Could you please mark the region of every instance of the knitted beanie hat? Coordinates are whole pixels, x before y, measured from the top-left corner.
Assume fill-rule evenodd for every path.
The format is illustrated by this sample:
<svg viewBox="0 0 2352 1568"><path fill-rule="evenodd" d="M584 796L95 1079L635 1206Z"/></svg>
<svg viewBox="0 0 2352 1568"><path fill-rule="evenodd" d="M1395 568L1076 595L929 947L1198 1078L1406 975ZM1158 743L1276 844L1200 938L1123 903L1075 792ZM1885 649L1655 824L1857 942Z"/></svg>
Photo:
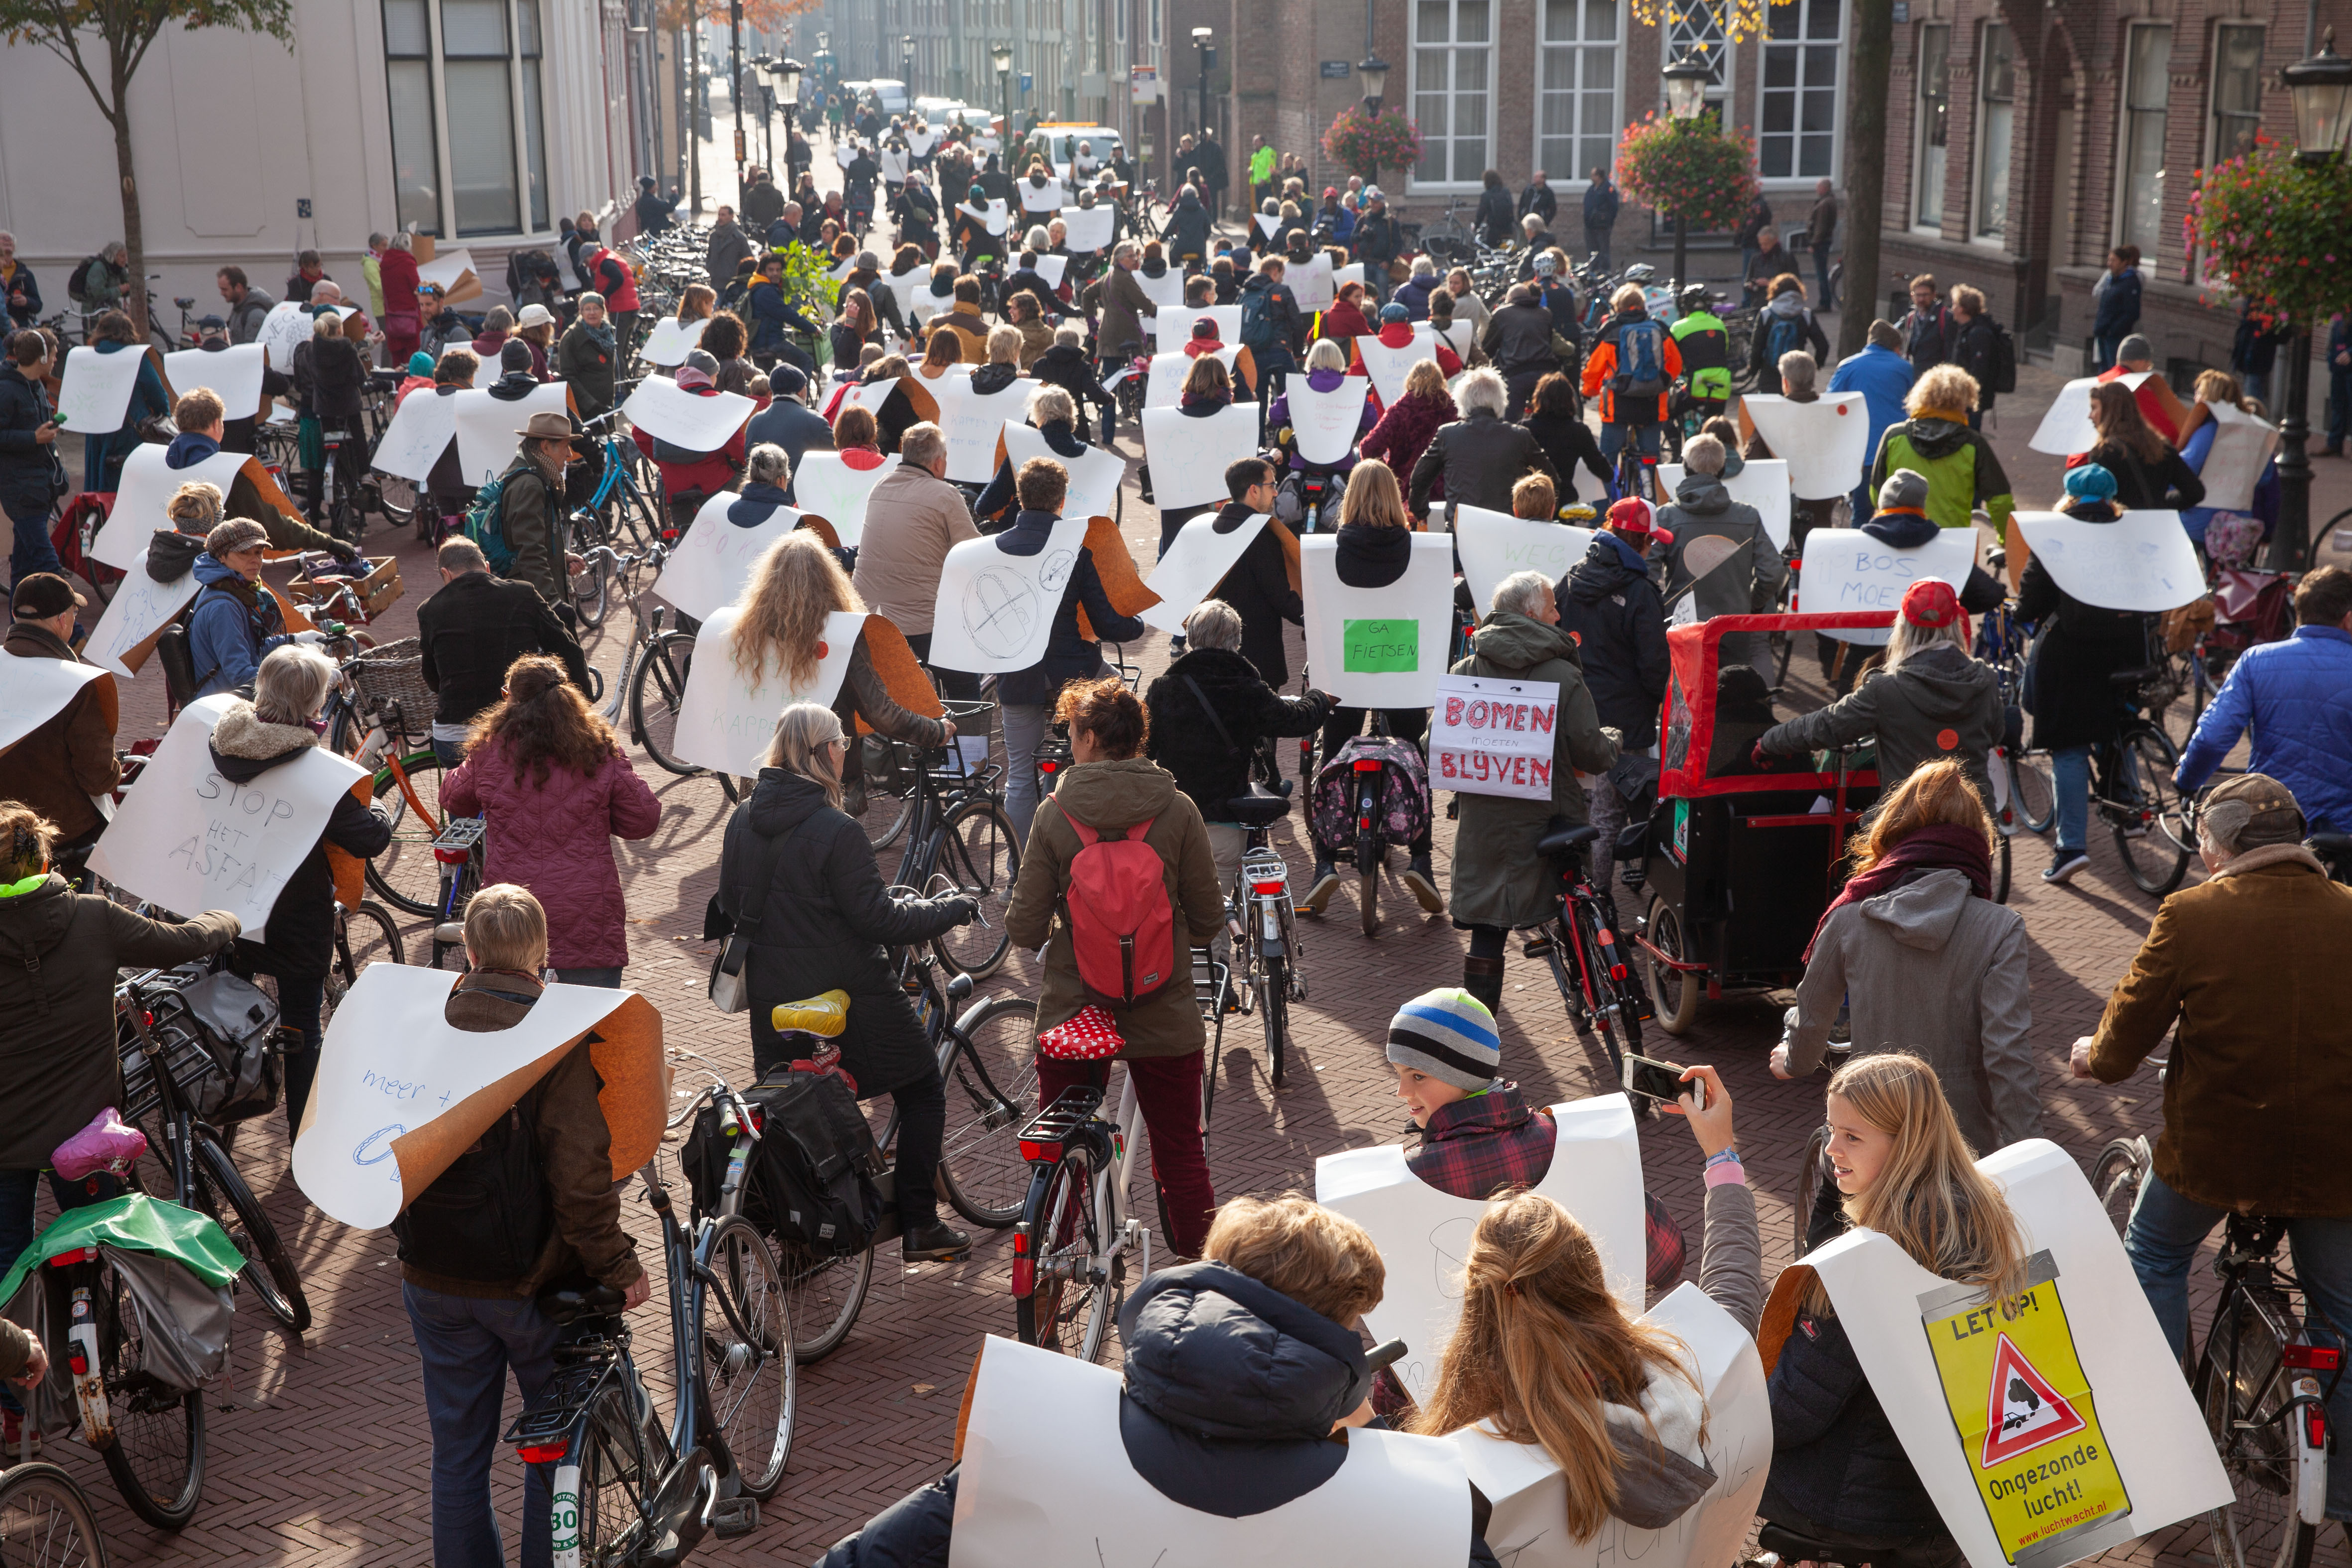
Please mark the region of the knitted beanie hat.
<svg viewBox="0 0 2352 1568"><path fill-rule="evenodd" d="M1486 1089L1499 1074L1499 1038L1493 1015L1480 1000L1458 987L1439 987L1407 1002L1392 1017L1388 1033L1387 1059L1393 1064L1407 1067L1470 1092Z"/></svg>

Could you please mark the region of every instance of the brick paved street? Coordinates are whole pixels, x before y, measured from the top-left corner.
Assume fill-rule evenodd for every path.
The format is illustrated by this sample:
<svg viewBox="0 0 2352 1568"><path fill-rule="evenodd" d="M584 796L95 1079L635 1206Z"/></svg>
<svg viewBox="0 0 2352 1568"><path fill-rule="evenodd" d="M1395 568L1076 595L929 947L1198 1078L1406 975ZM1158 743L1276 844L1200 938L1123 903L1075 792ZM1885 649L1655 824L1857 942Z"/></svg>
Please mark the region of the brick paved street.
<svg viewBox="0 0 2352 1568"><path fill-rule="evenodd" d="M238 1142L239 1162L292 1244L317 1316L313 1330L297 1342L240 1314L232 1380L215 1400L204 1507L180 1535L153 1531L124 1509L94 1455L71 1442L49 1449L90 1491L118 1563L412 1564L428 1563L428 1439L390 1233L356 1234L311 1212L289 1176L276 1120ZM790 1475L761 1532L740 1542L706 1544L695 1561L803 1564L873 1511L943 1469L963 1379L982 1334L1013 1331L1005 1237L985 1232L967 1264L902 1270L888 1248L864 1314L843 1351L800 1375L801 1426ZM1423 918L1391 878L1378 937L1361 936L1349 889L1305 933L1309 1001L1293 1009L1297 1051L1285 1092L1270 1091L1253 1018L1227 1031L1213 1136L1212 1168L1221 1194L1310 1189L1318 1154L1398 1137L1404 1121L1381 1056L1385 1023L1398 1002L1432 984L1458 983L1464 940L1444 918ZM2069 889L2041 888L2046 841L2018 839L2012 899L2033 940L2033 1026L2049 1134L2086 1163L2108 1138L2158 1127L2158 1092L2152 1073L2115 1089L2073 1085L2063 1074L2067 1044L2091 1028L2156 907L2123 873L2108 839L2093 844L2093 870ZM746 1026L716 1014L700 995L709 950L698 938L727 807L715 782L669 778L634 753L665 805L663 826L650 841L617 847L632 924L629 981L665 1012L669 1041L709 1056L740 1083L751 1076ZM1763 1066L1786 998L1754 995L1706 1005L1691 1035L1653 1049L1719 1067L1731 1091L1766 1229L1769 1273L1788 1260L1796 1157L1821 1114L1821 1081L1776 1084ZM1502 1016L1507 1069L1540 1102L1592 1091L1596 1051L1569 1028L1546 970L1513 956ZM1646 1176L1696 1243L1700 1190L1695 1147L1671 1121L1643 1131ZM420 545L382 531L368 543L400 554L408 592L376 633L409 635L417 605L437 581ZM123 740L159 733L161 673L152 669L125 690ZM2204 1561L2201 1530L2177 1529L2111 1556L2136 1561ZM1130 476L1125 534L1148 572L1157 520L1136 501ZM629 625L620 609L590 650L609 679L617 674ZM979 994L1034 994L1034 967L1019 955ZM2026 398L2003 412L2005 448L2020 454L2037 408ZM505 1528L515 1531L520 1468L503 1454L498 1468ZM1276 835L1298 879L1310 860L1296 815ZM660 1360L652 1309L635 1314L647 1362ZM1148 674L1166 661L1158 635L1137 651ZM2046 501L2052 479L2037 468L2030 492L2029 505ZM651 1234L643 1201L631 1197L632 1227ZM2343 1534L2329 1531L2322 1552L2341 1563ZM1451 850L1452 826L1439 822L1440 869ZM419 957L425 932L410 925L410 956ZM1791 674L1814 668L1801 647Z"/></svg>

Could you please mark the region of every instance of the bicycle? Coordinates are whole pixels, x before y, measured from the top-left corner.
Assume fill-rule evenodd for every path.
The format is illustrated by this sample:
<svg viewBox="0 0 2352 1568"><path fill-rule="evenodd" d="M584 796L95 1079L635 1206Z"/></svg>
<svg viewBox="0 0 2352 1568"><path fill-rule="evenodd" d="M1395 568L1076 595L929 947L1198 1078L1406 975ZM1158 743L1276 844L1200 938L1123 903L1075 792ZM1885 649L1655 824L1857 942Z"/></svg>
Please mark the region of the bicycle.
<svg viewBox="0 0 2352 1568"><path fill-rule="evenodd" d="M2161 896L2174 890L2185 878L2197 843L2185 802L2173 781L2179 762L2178 750L2159 724L2143 712L2144 693L2151 671L2142 668L2117 672L2109 677L2118 697L2131 709L2116 739L2092 749L2092 809L2109 826L2130 879L2145 891Z"/></svg>
<svg viewBox="0 0 2352 1568"><path fill-rule="evenodd" d="M758 1529L761 1501L773 1495L789 1459L796 1380L790 1326L775 1262L753 1226L740 1217L704 1220L690 1234L680 1225L667 1190L650 1168L643 1173L647 1200L659 1216L670 1321L675 1401L665 1429L634 1361L619 1292L604 1287L543 1297L542 1309L562 1329L552 1378L503 1436L524 1462L554 1464L553 1535L558 1560L608 1568L680 1562L708 1534L733 1540ZM730 1438L766 1447L764 1468L756 1477L739 1465ZM766 1426L767 1399L759 1393L772 1370L778 1385L774 1427ZM722 1417L717 1392L740 1396ZM758 1395L756 1419L741 1419ZM708 1321L715 1300L721 1321Z"/></svg>
<svg viewBox="0 0 2352 1568"><path fill-rule="evenodd" d="M1641 1055L1641 1022L1654 1015L1648 996L1627 962L1615 935L1615 912L1610 896L1591 883L1581 849L1598 837L1600 829L1588 824L1553 826L1538 841L1537 852L1556 861L1560 875L1559 912L1523 941L1523 956L1542 956L1549 964L1571 1023L1601 1041L1612 1077L1624 1082L1626 1055ZM1622 1051L1612 1027L1625 1037ZM1568 954L1573 954L1575 972L1571 977Z"/></svg>
<svg viewBox="0 0 2352 1568"><path fill-rule="evenodd" d="M359 971L376 962L404 963L404 947L396 924L388 911L373 900L363 899L349 909L339 901L334 906L331 968L325 980L320 1025L322 1036L336 1008L355 983Z"/></svg>
<svg viewBox="0 0 2352 1568"><path fill-rule="evenodd" d="M1389 762L1379 756L1357 755L1351 762L1356 836L1352 844L1317 845L1318 855L1328 856L1334 864L1347 858L1358 872L1360 928L1369 938L1377 932L1379 884L1391 840L1382 826L1381 804ZM1310 793L1318 773L1318 754L1321 744L1319 732L1301 738L1299 776ZM1385 710L1376 710L1370 732L1375 740L1391 740ZM1320 906L1310 905L1307 912L1320 916ZM1302 671L1302 684L1308 684L1307 672Z"/></svg>
<svg viewBox="0 0 2352 1568"><path fill-rule="evenodd" d="M1098 1085L1072 1085L1019 1130L1018 1142L1031 1176L1014 1233L1012 1279L1018 1337L1024 1342L1092 1362L1097 1358L1125 1297L1127 1257L1136 1255L1139 1279L1150 1274L1150 1232L1127 1211L1127 1187L1142 1121L1132 1076L1126 1076L1115 1120L1100 1115L1106 1089ZM1169 1229L1162 1202L1161 1226Z"/></svg>
<svg viewBox="0 0 2352 1568"><path fill-rule="evenodd" d="M2295 1297L2305 1293L2295 1277L2275 1260L2288 1226L2284 1219L2231 1212L2213 1271L2223 1283L2190 1383L2235 1495L2232 1502L2207 1516L2212 1552L2221 1568L2307 1568L2325 1514L2329 1441L2326 1406L2342 1375L2341 1331L2309 1303L2315 1325L2297 1314ZM2092 1185L2122 1234L2153 1161L2145 1135L2110 1142L2093 1166ZM2314 1326L2338 1344L2313 1343Z"/></svg>
<svg viewBox="0 0 2352 1568"><path fill-rule="evenodd" d="M479 817L449 817L433 839L432 853L440 872L440 894L434 914L430 967L439 970L446 954L454 951L458 956L460 973L471 969L463 937L464 914L473 894L483 885L486 859L486 819Z"/></svg>
<svg viewBox="0 0 2352 1568"><path fill-rule="evenodd" d="M108 1560L102 1538L87 1498L65 1470L48 1462L20 1463L0 1473L0 1541L8 1543L8 1563L32 1568L105 1568Z"/></svg>
<svg viewBox="0 0 2352 1568"><path fill-rule="evenodd" d="M912 789L905 798L907 844L894 882L897 887L928 898L964 893L981 900L980 919L931 940L930 946L942 963L978 981L994 973L1008 953L1011 938L1003 922L1019 871L1022 847L1001 801L1002 765L992 762L968 767L957 744L961 736L986 734L994 705L987 700L946 700L941 707L959 732L942 747L916 752L912 764Z"/></svg>
<svg viewBox="0 0 2352 1568"><path fill-rule="evenodd" d="M632 611L632 634L621 674L603 711L608 721L618 721L625 712L629 733L660 769L677 777L715 777L730 805L744 794L736 777L681 760L677 753L677 726L696 647L698 623L680 613L677 627L663 629L668 607L656 603L648 613L635 574L639 566L650 565L657 575L670 548L657 537L639 553L620 554L608 546L595 546L586 556L587 570L599 575L626 575L624 592Z"/></svg>
<svg viewBox="0 0 2352 1568"><path fill-rule="evenodd" d="M420 732L427 733L436 698L423 682L421 644L408 638L365 650L348 641L337 647L342 657L324 713L330 748L372 773L373 799L385 808L394 833L389 846L365 864L365 883L388 903L410 916L433 917L439 910L443 879L431 850L445 821L438 796L442 761Z"/></svg>
<svg viewBox="0 0 2352 1568"><path fill-rule="evenodd" d="M2029 628L2016 617L2012 604L2005 603L1986 614L1977 637L1977 656L1993 666L1998 674L2004 716L2002 739L1988 756L1988 769L1994 795L1993 813L1997 832L1997 849L1993 872L1993 902L2005 904L2011 886L2012 839L2020 826L2036 834L2046 833L2055 818L2054 784L2049 752L2027 751L2023 744L2023 690Z"/></svg>
<svg viewBox="0 0 2352 1568"><path fill-rule="evenodd" d="M1207 1124L1221 1062L1222 1016L1228 1000L1234 1012L1258 1015L1267 1052L1269 1083L1277 1089L1284 1086L1289 1038L1286 1012L1290 1003L1307 1001L1307 990L1302 973L1303 945L1297 930L1286 860L1270 846L1269 827L1287 815L1287 797L1255 795L1234 798L1227 808L1244 834L1243 854L1227 893L1225 913L1232 956L1218 1010L1219 1047L1212 1051L1204 1075L1203 1127Z"/></svg>

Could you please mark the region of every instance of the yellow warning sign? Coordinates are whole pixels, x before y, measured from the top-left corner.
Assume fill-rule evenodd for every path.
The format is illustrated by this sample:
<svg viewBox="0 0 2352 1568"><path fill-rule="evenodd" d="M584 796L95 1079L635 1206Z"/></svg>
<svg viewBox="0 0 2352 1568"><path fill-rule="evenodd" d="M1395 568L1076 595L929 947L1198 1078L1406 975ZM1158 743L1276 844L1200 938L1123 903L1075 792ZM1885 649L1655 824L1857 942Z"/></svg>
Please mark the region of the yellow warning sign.
<svg viewBox="0 0 2352 1568"><path fill-rule="evenodd" d="M2123 1480L2099 1427L2094 1396L2081 1366L2058 1288L2054 1265L2046 1253L2036 1255L2030 1290L2006 1304L1985 1304L1980 1293L1940 1292L1922 1300L1923 1318L1948 1408L1977 1487L2006 1559L2011 1563L2064 1563L2074 1554L2053 1545L2063 1535L2130 1513L2131 1505Z"/></svg>

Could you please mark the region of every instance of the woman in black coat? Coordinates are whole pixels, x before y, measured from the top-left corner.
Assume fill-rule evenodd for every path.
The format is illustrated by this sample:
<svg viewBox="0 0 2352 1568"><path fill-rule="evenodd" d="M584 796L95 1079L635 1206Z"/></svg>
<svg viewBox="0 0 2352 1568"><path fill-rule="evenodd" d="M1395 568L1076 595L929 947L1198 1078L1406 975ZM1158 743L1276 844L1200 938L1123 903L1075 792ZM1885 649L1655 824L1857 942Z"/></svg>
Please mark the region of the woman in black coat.
<svg viewBox="0 0 2352 1568"><path fill-rule="evenodd" d="M2114 505L2122 510L2186 510L2202 505L2206 490L2199 473L2147 423L2132 391L2118 383L2105 383L2092 388L2091 417L2101 439L2085 457L2085 463L2101 466L2114 477Z"/></svg>
<svg viewBox="0 0 2352 1568"><path fill-rule="evenodd" d="M1500 173L1489 168L1484 174L1484 185L1475 214L1475 223L1479 238L1487 246L1499 248L1508 245L1515 232L1517 222L1512 197Z"/></svg>
<svg viewBox="0 0 2352 1568"><path fill-rule="evenodd" d="M929 940L974 919L979 902L967 895L934 900L894 896L886 889L862 827L840 809L842 761L849 743L833 710L805 701L785 708L752 794L737 810L725 831L719 890L712 901L707 937L746 927L751 942L745 965L756 1072L762 1079L793 1058L793 1046L772 1026L772 1008L839 988L850 996L847 1019L835 1042L860 1099L891 1094L899 1115L896 1193L907 1262L951 1260L969 1250L970 1237L939 1220L934 1180L944 1133L945 1099L938 1065L918 1016L898 980L889 949Z"/></svg>

